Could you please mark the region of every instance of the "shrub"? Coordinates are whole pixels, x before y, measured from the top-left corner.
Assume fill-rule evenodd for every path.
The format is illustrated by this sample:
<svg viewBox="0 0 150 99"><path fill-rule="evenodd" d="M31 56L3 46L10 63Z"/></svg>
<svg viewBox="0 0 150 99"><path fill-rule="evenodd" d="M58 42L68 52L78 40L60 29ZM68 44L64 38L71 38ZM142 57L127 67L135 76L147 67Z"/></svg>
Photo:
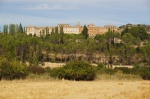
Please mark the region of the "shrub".
<svg viewBox="0 0 150 99"><path fill-rule="evenodd" d="M36 74L41 74L45 72L44 68L37 66L29 66L28 68L29 72Z"/></svg>
<svg viewBox="0 0 150 99"><path fill-rule="evenodd" d="M139 74L139 71L140 67L138 67L134 66L131 70L131 74L137 74L135 75Z"/></svg>
<svg viewBox="0 0 150 99"><path fill-rule="evenodd" d="M126 67L116 67L115 70L119 70L123 71L124 74L130 74L131 73L131 69Z"/></svg>
<svg viewBox="0 0 150 99"><path fill-rule="evenodd" d="M113 75L116 71L113 69L108 68L104 68L103 70L102 68L103 73L110 74L108 75Z"/></svg>
<svg viewBox="0 0 150 99"><path fill-rule="evenodd" d="M50 67L46 67L45 70L45 72L50 73L51 69Z"/></svg>
<svg viewBox="0 0 150 99"><path fill-rule="evenodd" d="M8 61L7 59L4 59L0 60L0 72L1 78L9 80L18 79L22 79L26 78L26 77L28 74L27 66L24 64L22 64L16 61Z"/></svg>
<svg viewBox="0 0 150 99"><path fill-rule="evenodd" d="M141 77L145 80L150 80L150 66L146 66L144 67L140 67L139 69L139 73Z"/></svg>
<svg viewBox="0 0 150 99"><path fill-rule="evenodd" d="M64 67L56 68L52 69L50 75L55 78L57 77L57 78L61 79L63 78L69 80L78 80L76 81L83 80L94 80L95 76L96 76L96 72L94 68L95 67L93 67L88 63L81 61L74 61L67 63Z"/></svg>
<svg viewBox="0 0 150 99"><path fill-rule="evenodd" d="M103 63L99 63L97 66L97 70L100 70L106 67L105 66Z"/></svg>
<svg viewBox="0 0 150 99"><path fill-rule="evenodd" d="M64 69L63 67L56 67L58 68L53 68L50 73L50 75L51 77L60 79L64 78L65 74Z"/></svg>

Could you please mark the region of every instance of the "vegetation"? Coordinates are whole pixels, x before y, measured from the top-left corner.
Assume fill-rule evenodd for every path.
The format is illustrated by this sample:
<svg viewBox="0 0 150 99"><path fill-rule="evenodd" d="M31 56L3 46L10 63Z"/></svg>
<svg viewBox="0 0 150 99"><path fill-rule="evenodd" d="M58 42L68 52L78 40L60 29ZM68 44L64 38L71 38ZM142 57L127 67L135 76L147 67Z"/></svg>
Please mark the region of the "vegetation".
<svg viewBox="0 0 150 99"><path fill-rule="evenodd" d="M26 65L24 64L22 64L16 61L9 61L5 58L4 58L0 60L0 78L3 79L11 80L16 79L22 79L26 78L27 75L28 77L28 70Z"/></svg>
<svg viewBox="0 0 150 99"><path fill-rule="evenodd" d="M81 33L85 38L86 40L88 37L88 30L86 26L87 25L84 25L82 33Z"/></svg>
<svg viewBox="0 0 150 99"><path fill-rule="evenodd" d="M141 67L139 70L140 75L143 79L148 80L150 80L150 67Z"/></svg>
<svg viewBox="0 0 150 99"><path fill-rule="evenodd" d="M0 35L0 57L2 57L0 62L1 67L0 71L0 78L12 79L16 79L25 78L28 73L26 71L34 73L39 74L46 72L51 72L51 76L55 77L68 79L73 80L93 80L95 76L94 70L89 72L94 72L87 76L88 69L92 68L88 63L80 62L83 61L87 61L90 63L98 63L102 62L103 64L98 64L97 71L100 73L105 73L109 75L113 75L117 71L119 70L126 74L140 74L144 78L149 79L149 76L144 76L149 75L150 57L150 35L146 31L145 27L140 26L125 28L121 34L116 32L110 31L102 35L99 34L94 37L96 38L88 38L88 30L85 25L82 33L77 35L75 34L64 34L62 26L59 31L58 27L52 29L51 35L49 33L48 28L42 29L40 37L25 34L26 30L23 28L21 22L18 26L17 24L4 25L3 31ZM37 66L44 62L68 62L74 60L78 60L77 64L69 63L62 68L49 69L43 70ZM143 66L147 66L142 68L138 67L132 69L122 68L118 68L114 70L110 69L113 64L124 64L128 65L139 64L140 62ZM6 69L10 67L12 71L8 74L14 74L10 77L8 76L7 72L3 73L2 69ZM24 65L27 61L32 66L27 68L30 70L26 70L26 66ZM115 41L116 38L120 40L120 42ZM105 68L105 65L109 65L109 68ZM11 68L19 68L16 71ZM80 66L85 69L79 70ZM147 71L145 72L143 68L146 68ZM72 68L73 66L78 68ZM23 76L18 76L18 74L21 75ZM148 74L142 74L144 73Z"/></svg>
<svg viewBox="0 0 150 99"><path fill-rule="evenodd" d="M37 66L29 66L28 69L30 73L39 74L43 74L45 72L44 68Z"/></svg>
<svg viewBox="0 0 150 99"><path fill-rule="evenodd" d="M96 76L96 72L94 68L95 67L93 67L88 63L81 61L74 61L67 63L64 67L56 68L52 69L50 73L50 74L52 77L62 79L62 78L70 80L78 80L76 81L83 80L94 80L95 76Z"/></svg>

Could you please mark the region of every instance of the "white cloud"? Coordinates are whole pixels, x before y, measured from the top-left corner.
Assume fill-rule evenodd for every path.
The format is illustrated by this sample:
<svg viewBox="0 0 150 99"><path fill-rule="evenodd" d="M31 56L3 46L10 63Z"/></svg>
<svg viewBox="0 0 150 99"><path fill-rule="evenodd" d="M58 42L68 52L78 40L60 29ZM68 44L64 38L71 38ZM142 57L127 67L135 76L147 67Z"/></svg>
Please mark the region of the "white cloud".
<svg viewBox="0 0 150 99"><path fill-rule="evenodd" d="M52 4L39 4L35 5L29 5L23 9L30 10L67 10L80 9L78 7L64 6L65 5L56 4L50 5Z"/></svg>

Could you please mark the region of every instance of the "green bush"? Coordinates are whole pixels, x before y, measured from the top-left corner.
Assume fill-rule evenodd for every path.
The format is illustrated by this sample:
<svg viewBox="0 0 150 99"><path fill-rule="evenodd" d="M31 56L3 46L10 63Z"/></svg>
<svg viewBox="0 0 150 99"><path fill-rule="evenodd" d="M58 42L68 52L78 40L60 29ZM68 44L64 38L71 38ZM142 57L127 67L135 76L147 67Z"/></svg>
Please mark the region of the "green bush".
<svg viewBox="0 0 150 99"><path fill-rule="evenodd" d="M131 73L131 69L126 67L117 67L114 69L118 71L119 70L123 71L124 74L130 74Z"/></svg>
<svg viewBox="0 0 150 99"><path fill-rule="evenodd" d="M51 72L51 68L50 67L46 67L45 70L45 72L50 73Z"/></svg>
<svg viewBox="0 0 150 99"><path fill-rule="evenodd" d="M99 63L97 66L97 70L100 70L106 67L105 66L103 63Z"/></svg>
<svg viewBox="0 0 150 99"><path fill-rule="evenodd" d="M64 68L62 67L56 67L58 68L54 68L50 71L50 75L51 77L60 79L64 78L65 74Z"/></svg>
<svg viewBox="0 0 150 99"><path fill-rule="evenodd" d="M9 80L18 79L22 79L26 78L26 77L28 74L27 66L24 64L22 64L16 61L9 61L6 59L1 59L0 62L0 74L1 78Z"/></svg>
<svg viewBox="0 0 150 99"><path fill-rule="evenodd" d="M112 75L116 72L116 70L109 68L105 68L101 70L104 72L103 73L107 74Z"/></svg>
<svg viewBox="0 0 150 99"><path fill-rule="evenodd" d="M78 80L76 81L83 80L94 80L94 79L96 75L96 70L88 63L81 61L74 61L67 63L64 67L56 68L52 69L50 74L52 77L61 79L63 78L69 80Z"/></svg>
<svg viewBox="0 0 150 99"><path fill-rule="evenodd" d="M29 66L28 69L30 73L38 74L42 74L46 72L45 71L44 68L37 66Z"/></svg>
<svg viewBox="0 0 150 99"><path fill-rule="evenodd" d="M145 80L150 80L150 66L146 66L144 67L140 67L139 69L139 73L141 77Z"/></svg>
<svg viewBox="0 0 150 99"><path fill-rule="evenodd" d="M139 71L140 67L138 67L134 66L131 70L131 74L133 74L138 75L139 73Z"/></svg>

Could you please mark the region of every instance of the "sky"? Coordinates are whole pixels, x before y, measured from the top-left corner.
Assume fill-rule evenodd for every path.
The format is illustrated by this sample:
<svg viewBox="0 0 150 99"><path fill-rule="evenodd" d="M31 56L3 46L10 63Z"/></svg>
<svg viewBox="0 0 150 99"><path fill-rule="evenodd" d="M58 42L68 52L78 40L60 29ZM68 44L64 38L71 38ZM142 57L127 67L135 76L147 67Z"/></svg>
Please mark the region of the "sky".
<svg viewBox="0 0 150 99"><path fill-rule="evenodd" d="M137 24L150 24L150 0L0 0L0 26L4 25L5 24L12 24L10 23L17 24L22 23L22 25L26 26L30 25L39 26L55 26L58 24L64 23L68 24L75 25L79 22L83 25L87 25L91 23L98 25L96 26L113 25L120 26L128 23Z"/></svg>

